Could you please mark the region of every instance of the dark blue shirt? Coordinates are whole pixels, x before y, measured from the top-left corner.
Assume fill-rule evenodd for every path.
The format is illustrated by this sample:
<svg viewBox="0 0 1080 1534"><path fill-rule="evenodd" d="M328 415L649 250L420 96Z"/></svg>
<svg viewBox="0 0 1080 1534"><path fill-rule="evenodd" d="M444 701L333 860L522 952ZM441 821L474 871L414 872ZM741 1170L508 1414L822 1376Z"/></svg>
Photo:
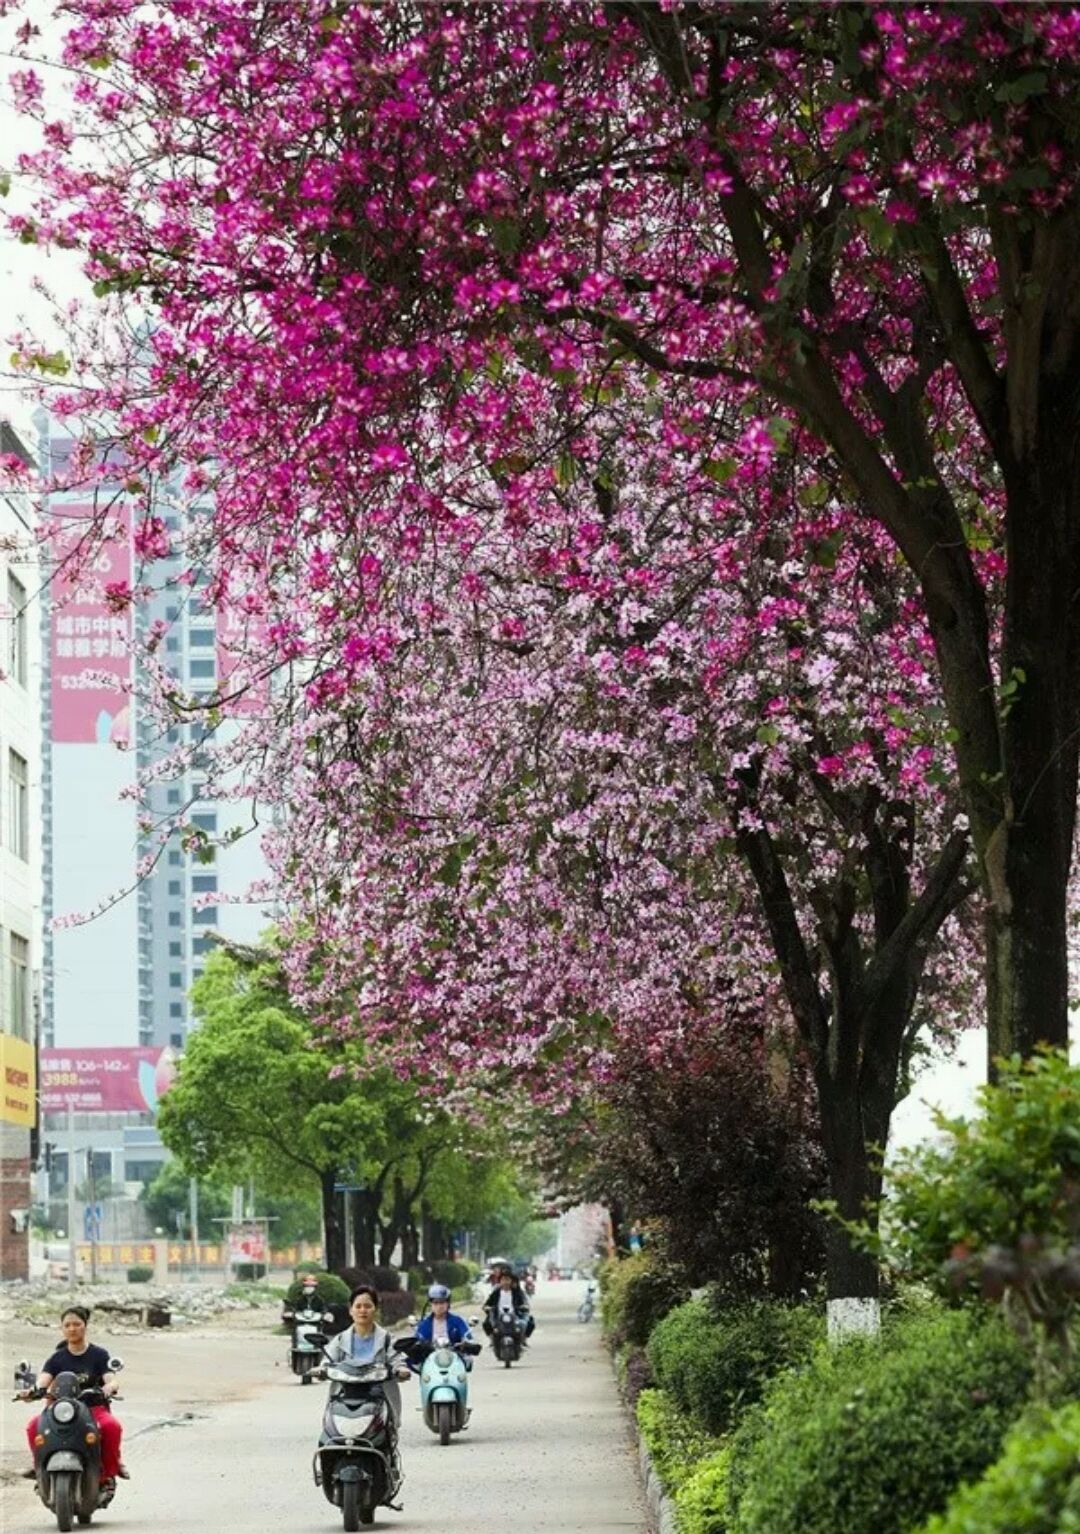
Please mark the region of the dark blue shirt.
<svg viewBox="0 0 1080 1534"><path fill-rule="evenodd" d="M82 1354L71 1354L66 1343L62 1343L43 1365L41 1372L55 1377L64 1371L89 1376L91 1385L100 1387L105 1374L109 1373L109 1354L105 1348L91 1343Z"/></svg>

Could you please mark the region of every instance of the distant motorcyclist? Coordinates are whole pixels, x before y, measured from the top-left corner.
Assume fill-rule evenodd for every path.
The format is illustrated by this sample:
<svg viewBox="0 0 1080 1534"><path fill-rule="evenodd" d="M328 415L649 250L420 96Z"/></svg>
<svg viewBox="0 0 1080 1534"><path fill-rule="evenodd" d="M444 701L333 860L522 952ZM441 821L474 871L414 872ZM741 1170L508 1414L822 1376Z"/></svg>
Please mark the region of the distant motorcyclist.
<svg viewBox="0 0 1080 1534"><path fill-rule="evenodd" d="M495 1320L499 1314L509 1312L515 1315L524 1322L524 1338L530 1337L535 1328L535 1321L532 1315L527 1298L511 1267L507 1264L499 1270L498 1285L491 1290L484 1304L483 1330L489 1336L493 1334Z"/></svg>

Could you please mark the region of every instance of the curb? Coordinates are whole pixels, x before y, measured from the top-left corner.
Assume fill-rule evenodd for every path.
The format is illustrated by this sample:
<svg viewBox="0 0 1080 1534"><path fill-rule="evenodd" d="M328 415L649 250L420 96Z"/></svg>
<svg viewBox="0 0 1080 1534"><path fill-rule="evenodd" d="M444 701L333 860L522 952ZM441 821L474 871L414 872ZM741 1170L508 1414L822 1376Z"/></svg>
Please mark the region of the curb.
<svg viewBox="0 0 1080 1534"><path fill-rule="evenodd" d="M635 1424L634 1431L638 1441L638 1457L653 1534L676 1534L677 1526L674 1502L664 1490L645 1442L637 1433Z"/></svg>
<svg viewBox="0 0 1080 1534"><path fill-rule="evenodd" d="M615 1375L617 1395L622 1405L637 1452L637 1456L648 1516L650 1534L677 1534L675 1504L665 1491L649 1450L638 1430L635 1415L628 1405ZM614 1373L614 1358L609 1351Z"/></svg>

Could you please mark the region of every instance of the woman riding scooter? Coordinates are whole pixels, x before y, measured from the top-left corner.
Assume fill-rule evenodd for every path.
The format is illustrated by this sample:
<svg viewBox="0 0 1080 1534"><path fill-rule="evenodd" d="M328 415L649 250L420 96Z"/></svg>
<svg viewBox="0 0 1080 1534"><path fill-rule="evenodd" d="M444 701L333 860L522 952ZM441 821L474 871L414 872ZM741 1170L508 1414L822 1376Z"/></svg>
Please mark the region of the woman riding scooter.
<svg viewBox="0 0 1080 1534"><path fill-rule="evenodd" d="M63 1339L45 1362L35 1382L35 1390L48 1390L56 1376L65 1372L87 1377L87 1384L101 1389L104 1395L112 1397L118 1388L109 1369L109 1354L105 1348L89 1343L86 1334L91 1311L82 1306L69 1306L61 1314ZM118 1478L129 1479L129 1474L120 1457L122 1426L107 1405L98 1405L91 1408L99 1433L101 1456L101 1473L103 1485ZM39 1417L35 1416L27 1425L27 1438L32 1455ZM36 1471L32 1468L24 1473L27 1479L35 1477ZM32 1392L24 1390L22 1397L27 1400Z"/></svg>

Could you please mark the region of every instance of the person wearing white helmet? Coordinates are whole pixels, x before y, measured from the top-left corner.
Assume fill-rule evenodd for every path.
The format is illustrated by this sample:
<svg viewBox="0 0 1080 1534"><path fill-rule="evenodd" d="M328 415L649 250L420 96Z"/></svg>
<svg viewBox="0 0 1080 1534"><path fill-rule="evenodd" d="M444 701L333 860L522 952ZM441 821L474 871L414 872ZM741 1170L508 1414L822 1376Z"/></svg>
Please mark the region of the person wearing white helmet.
<svg viewBox="0 0 1080 1534"><path fill-rule="evenodd" d="M450 1308L451 1292L446 1285L435 1283L430 1286L427 1296L430 1308L417 1326L416 1335L419 1339L437 1345L454 1346L463 1341L472 1341L471 1329L464 1318L453 1313ZM466 1367L471 1367L471 1359L466 1359Z"/></svg>

